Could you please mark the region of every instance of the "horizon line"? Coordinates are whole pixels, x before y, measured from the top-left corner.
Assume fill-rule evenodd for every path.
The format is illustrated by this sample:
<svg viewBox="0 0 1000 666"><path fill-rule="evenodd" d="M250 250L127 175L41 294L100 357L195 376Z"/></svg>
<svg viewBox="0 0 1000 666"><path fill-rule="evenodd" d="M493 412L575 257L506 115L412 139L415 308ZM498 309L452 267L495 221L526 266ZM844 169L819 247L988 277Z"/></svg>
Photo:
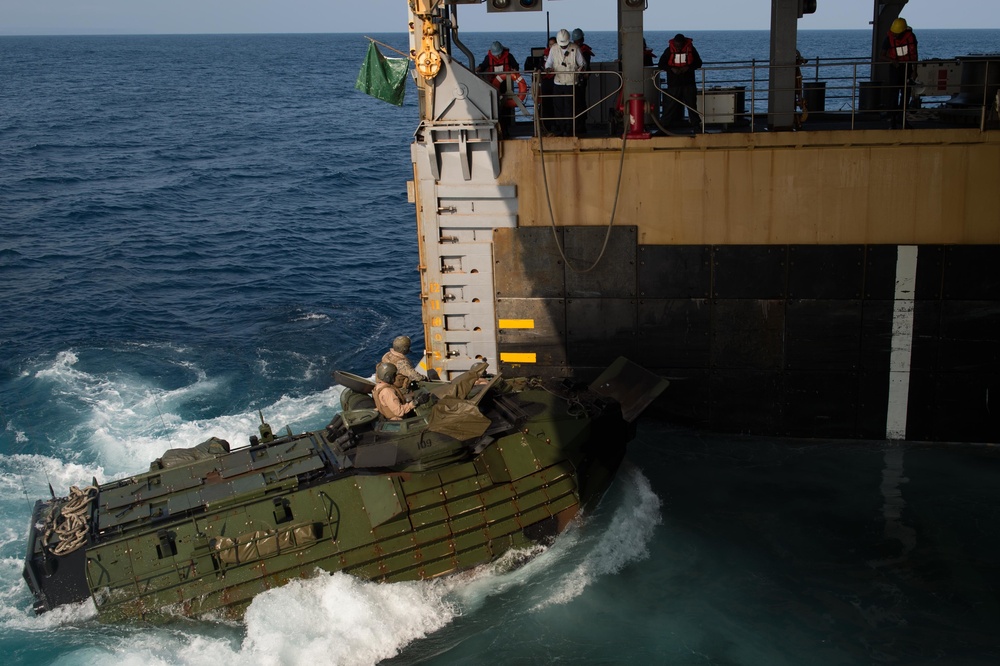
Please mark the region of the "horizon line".
<svg viewBox="0 0 1000 666"><path fill-rule="evenodd" d="M0 31L0 37L79 37L102 36L202 36L303 35L353 35L376 34L400 34L405 35L409 32L405 29L390 31L325 31L321 32L309 31L265 32L88 32L76 33L60 32L46 33L25 32L9 33ZM768 28L747 29L743 28L726 28L700 29L688 28L685 32L697 33L706 32L771 32ZM921 28L920 32L957 31L1000 31L1000 28ZM462 34L524 33L528 34L540 32L536 30L505 30L501 31L481 30L465 30ZM841 31L870 32L868 28L834 28L819 28L799 29L798 33L807 32ZM616 33L616 30L588 30L589 33ZM646 30L643 32L673 32L673 30Z"/></svg>

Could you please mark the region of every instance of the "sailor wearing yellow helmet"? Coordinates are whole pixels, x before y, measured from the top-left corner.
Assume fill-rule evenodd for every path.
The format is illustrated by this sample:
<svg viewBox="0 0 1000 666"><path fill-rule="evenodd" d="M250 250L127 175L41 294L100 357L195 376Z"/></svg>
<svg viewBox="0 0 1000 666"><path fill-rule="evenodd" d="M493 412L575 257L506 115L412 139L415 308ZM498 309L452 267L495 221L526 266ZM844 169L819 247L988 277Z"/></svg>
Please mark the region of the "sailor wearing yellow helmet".
<svg viewBox="0 0 1000 666"><path fill-rule="evenodd" d="M914 65L907 63L916 63L918 59L917 39L904 18L900 17L894 20L882 43L882 55L890 61L889 97L891 109L902 109L905 97L901 97L905 81L914 79L915 71Z"/></svg>

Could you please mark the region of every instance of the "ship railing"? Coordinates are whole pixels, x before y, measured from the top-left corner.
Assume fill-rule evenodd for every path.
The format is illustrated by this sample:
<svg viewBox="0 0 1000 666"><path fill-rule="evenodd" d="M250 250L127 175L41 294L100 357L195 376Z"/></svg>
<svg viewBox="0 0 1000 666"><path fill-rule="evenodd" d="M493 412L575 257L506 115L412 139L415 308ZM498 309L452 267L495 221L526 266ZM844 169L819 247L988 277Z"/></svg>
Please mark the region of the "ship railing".
<svg viewBox="0 0 1000 666"><path fill-rule="evenodd" d="M824 128L905 127L919 121L923 127L979 126L981 130L997 128L1000 109L1000 56L980 57L970 56L951 60L927 60L906 64L901 84L895 86L887 81L890 65L857 58L804 58L799 65L783 66L796 69L793 89L781 90L794 98L796 119L804 116L801 129L808 129L808 115L827 121ZM769 86L772 67L767 60L708 62L697 72L697 108L685 107L704 131L708 125L724 131L760 131L767 128L767 117L772 90ZM663 71L646 68L653 85L645 87L656 91L649 101L651 121L657 125L663 106L672 101L683 103L668 92Z"/></svg>
<svg viewBox="0 0 1000 666"><path fill-rule="evenodd" d="M561 133L578 136L588 133L588 126L593 127L610 123L610 134L621 133L624 80L622 74L615 70L590 70L577 73L577 83L570 94L555 93L554 88L554 74L538 71L532 72L531 96L533 100L534 136L544 135L549 136ZM569 107L569 113L558 115L555 110L559 106Z"/></svg>
<svg viewBox="0 0 1000 666"><path fill-rule="evenodd" d="M532 119L534 112L534 102L532 92L534 85L530 83L531 79L531 72L513 70L504 72L477 72L478 76L484 81L495 88L494 82L497 77L501 77L505 82L504 92L498 92L498 103L501 109L516 109L518 114ZM524 100L521 100L517 93L516 78L519 74L528 85L528 90Z"/></svg>
<svg viewBox="0 0 1000 666"><path fill-rule="evenodd" d="M796 68L794 89L781 91L795 99L794 112L796 129L868 129L902 127L979 127L981 131L1000 127L1000 56L971 56L947 60L926 60L907 65L901 87L886 83L890 65L861 58L804 58ZM499 100L502 112L514 115L515 135L551 133L563 120L571 126L570 134L583 135L590 128L606 127L608 136L623 132L622 96L623 80L616 63L595 63L595 67L609 66L578 74L586 83L587 95L556 95L551 89L552 76L538 71L519 72L530 86L523 102L514 92L508 92ZM768 127L771 64L766 60L707 62L697 72L698 88L695 107L688 111L700 129L725 132L766 131ZM647 127L654 130L659 124L663 106L673 99L666 88L665 73L655 68L646 68ZM559 97L568 98L570 113L557 117L552 109ZM485 73L482 79L491 83L497 74ZM530 122L533 132L524 132Z"/></svg>

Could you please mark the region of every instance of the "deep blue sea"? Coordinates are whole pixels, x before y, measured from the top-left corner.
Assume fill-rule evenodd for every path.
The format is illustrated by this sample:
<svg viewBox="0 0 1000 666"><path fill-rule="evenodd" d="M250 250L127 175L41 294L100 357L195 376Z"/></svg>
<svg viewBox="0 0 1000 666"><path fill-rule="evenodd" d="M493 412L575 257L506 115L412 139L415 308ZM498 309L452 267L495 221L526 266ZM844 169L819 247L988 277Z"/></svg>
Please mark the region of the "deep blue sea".
<svg viewBox="0 0 1000 666"><path fill-rule="evenodd" d="M644 421L618 480L599 508L528 565L511 573L488 570L430 583L379 585L327 573L257 597L243 622L182 621L160 626L98 624L91 603L35 617L21 574L31 503L49 492L140 472L167 448L191 445L215 434L237 444L255 431L259 409L277 430L321 428L340 407L330 373L335 367L367 375L396 334L407 333L422 348L414 209L406 200L410 140L418 122L412 84L402 109L376 101L352 89L368 40L342 35L0 37L0 649L5 664L376 664L541 664L1000 664L1000 454L995 447L770 440L695 432L667 423ZM767 58L766 32L691 32L706 62ZM923 58L1000 51L1000 31L919 31ZM800 49L809 56L865 56L871 38L863 31L800 32ZM522 33L499 36L522 61L545 37ZM611 58L614 33L587 35L599 59ZM463 39L479 58L497 34L470 34ZM649 45L660 52L671 33L648 32ZM406 50L404 34L372 36Z"/></svg>

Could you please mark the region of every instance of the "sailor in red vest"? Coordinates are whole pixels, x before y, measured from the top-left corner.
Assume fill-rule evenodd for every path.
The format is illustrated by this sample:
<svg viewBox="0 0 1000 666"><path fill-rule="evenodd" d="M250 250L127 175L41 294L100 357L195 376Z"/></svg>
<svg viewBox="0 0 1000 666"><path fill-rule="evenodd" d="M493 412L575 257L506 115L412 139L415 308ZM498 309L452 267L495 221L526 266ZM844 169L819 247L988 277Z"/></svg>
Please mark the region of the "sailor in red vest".
<svg viewBox="0 0 1000 666"><path fill-rule="evenodd" d="M519 64L507 48L498 41L494 41L476 72L494 74L487 79L498 91L500 111L500 128L503 136L509 136L510 127L514 119L515 107L505 102L508 89L508 82L513 81L514 77L502 75L511 72L519 72ZM523 81L521 75L517 74L516 79Z"/></svg>
<svg viewBox="0 0 1000 666"><path fill-rule="evenodd" d="M889 103L891 109L902 109L906 97L903 93L905 83L914 79L915 69L913 65L918 59L917 39L905 19L900 17L894 20L882 44L882 55L890 61L889 77Z"/></svg>
<svg viewBox="0 0 1000 666"><path fill-rule="evenodd" d="M660 122L665 128L674 125L683 119L684 112L687 108L688 118L697 131L701 131L701 123L697 111L697 81L695 71L702 67L702 60L692 40L679 33L669 42L668 48L664 50L657 65L659 69L664 70L667 76L667 90Z"/></svg>

